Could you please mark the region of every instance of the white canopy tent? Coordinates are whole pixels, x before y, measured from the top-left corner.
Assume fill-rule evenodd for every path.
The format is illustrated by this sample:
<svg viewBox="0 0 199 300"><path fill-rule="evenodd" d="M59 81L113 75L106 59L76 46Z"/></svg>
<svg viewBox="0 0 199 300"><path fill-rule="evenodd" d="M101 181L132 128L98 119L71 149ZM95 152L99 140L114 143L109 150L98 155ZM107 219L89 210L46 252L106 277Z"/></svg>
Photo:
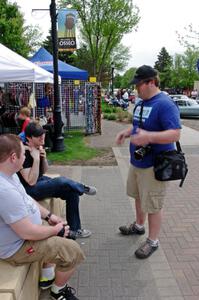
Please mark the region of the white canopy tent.
<svg viewBox="0 0 199 300"><path fill-rule="evenodd" d="M53 74L39 67L33 63L14 52L0 43L0 82L6 83L7 82L23 82L44 83L53 83Z"/></svg>

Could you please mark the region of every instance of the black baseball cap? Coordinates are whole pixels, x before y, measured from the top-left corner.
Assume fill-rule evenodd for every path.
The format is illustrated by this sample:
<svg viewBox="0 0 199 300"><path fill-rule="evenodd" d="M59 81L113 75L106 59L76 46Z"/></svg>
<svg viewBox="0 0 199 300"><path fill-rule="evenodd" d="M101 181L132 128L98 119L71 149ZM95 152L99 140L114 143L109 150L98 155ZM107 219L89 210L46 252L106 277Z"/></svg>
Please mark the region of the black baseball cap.
<svg viewBox="0 0 199 300"><path fill-rule="evenodd" d="M158 75L158 71L150 66L146 65L144 65L142 66L137 69L133 79L130 83L131 84L137 84L142 81L145 80L152 78Z"/></svg>
<svg viewBox="0 0 199 300"><path fill-rule="evenodd" d="M38 137L44 134L47 131L37 122L30 122L25 129L25 133L26 137Z"/></svg>

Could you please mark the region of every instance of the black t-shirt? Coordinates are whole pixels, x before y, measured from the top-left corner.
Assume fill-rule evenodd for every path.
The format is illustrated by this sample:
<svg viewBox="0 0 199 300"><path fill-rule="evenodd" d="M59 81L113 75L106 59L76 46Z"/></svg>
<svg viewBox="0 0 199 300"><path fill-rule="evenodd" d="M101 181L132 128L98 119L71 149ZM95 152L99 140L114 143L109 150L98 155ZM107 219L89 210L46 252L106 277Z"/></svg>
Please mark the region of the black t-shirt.
<svg viewBox="0 0 199 300"><path fill-rule="evenodd" d="M23 165L23 169L30 168L32 167L33 163L33 159L31 155L29 150L26 150L25 153L25 160ZM43 166L43 159L41 158L40 157L39 173L38 180L43 174L43 170L42 172ZM24 187L29 186L30 186L24 179L22 175L21 175L20 172L17 173L21 182Z"/></svg>

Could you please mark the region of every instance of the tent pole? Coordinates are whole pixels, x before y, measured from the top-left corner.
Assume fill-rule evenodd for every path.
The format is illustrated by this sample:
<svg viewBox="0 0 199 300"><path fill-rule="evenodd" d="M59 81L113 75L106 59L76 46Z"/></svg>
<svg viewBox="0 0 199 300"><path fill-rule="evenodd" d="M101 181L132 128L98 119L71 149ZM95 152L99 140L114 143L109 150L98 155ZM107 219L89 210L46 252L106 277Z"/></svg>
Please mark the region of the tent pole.
<svg viewBox="0 0 199 300"><path fill-rule="evenodd" d="M36 109L34 105L33 110L33 118L35 121L36 114L36 110L35 112ZM33 94L35 98L35 84L33 81Z"/></svg>

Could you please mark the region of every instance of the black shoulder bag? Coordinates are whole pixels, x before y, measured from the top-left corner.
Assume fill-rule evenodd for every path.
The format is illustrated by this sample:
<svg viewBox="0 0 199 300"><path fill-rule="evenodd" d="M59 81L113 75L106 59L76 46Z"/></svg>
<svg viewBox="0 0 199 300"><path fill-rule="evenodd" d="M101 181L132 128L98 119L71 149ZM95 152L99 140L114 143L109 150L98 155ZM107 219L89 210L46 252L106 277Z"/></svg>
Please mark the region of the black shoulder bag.
<svg viewBox="0 0 199 300"><path fill-rule="evenodd" d="M185 179L188 172L188 166L186 162L184 153L182 151L181 146L179 141L177 141L176 144L176 150L163 151L158 154L155 156L154 165L154 174L156 179L160 181L164 181L181 180L179 186L181 188L183 184ZM142 127L142 120L143 104L142 102L139 118L139 127ZM137 106L134 108L134 112L136 110Z"/></svg>
<svg viewBox="0 0 199 300"><path fill-rule="evenodd" d="M186 162L184 153L182 151L181 146L179 141L177 141L176 144L176 150L166 151L160 152L160 153L156 155L154 163L154 171L155 177L157 180L164 181L181 180L179 186L182 187L183 183L188 172L188 166Z"/></svg>

